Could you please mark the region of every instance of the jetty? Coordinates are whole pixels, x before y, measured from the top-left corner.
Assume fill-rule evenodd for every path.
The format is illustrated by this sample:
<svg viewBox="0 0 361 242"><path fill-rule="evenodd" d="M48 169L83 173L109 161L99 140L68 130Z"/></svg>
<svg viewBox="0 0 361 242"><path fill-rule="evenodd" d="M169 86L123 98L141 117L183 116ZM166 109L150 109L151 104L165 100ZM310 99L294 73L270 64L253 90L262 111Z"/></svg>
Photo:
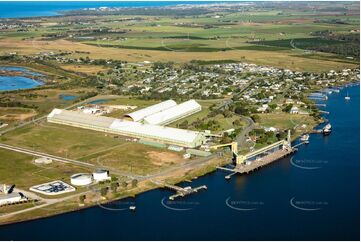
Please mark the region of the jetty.
<svg viewBox="0 0 361 242"><path fill-rule="evenodd" d="M164 187L172 190L176 191L176 194L169 196L169 200L173 200L178 197L184 197L191 194L196 193L201 190L206 190L208 186L204 185L197 187L193 188L189 186L184 188L179 186L167 184L165 184Z"/></svg>
<svg viewBox="0 0 361 242"><path fill-rule="evenodd" d="M178 197L183 197L196 193L201 190L206 190L208 186L204 185L193 188L190 186L184 187L184 188L179 186L165 183L157 181L151 180L154 183L158 185L160 185L164 188L166 188L172 190L176 192L176 194L169 196L169 200L173 200Z"/></svg>

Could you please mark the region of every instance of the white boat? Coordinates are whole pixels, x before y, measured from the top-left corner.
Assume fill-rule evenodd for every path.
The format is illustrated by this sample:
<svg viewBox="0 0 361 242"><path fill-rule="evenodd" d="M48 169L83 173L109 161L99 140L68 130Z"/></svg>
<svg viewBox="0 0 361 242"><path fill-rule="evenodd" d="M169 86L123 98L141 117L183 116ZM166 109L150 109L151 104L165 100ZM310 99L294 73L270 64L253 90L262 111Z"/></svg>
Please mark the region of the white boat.
<svg viewBox="0 0 361 242"><path fill-rule="evenodd" d="M309 143L309 134L305 134L301 136L300 141L304 142L305 143Z"/></svg>
<svg viewBox="0 0 361 242"><path fill-rule="evenodd" d="M347 92L347 97L346 95L345 100L350 100L350 98Z"/></svg>
<svg viewBox="0 0 361 242"><path fill-rule="evenodd" d="M327 124L322 130L322 131L324 135L328 135L332 132L332 128L331 124Z"/></svg>

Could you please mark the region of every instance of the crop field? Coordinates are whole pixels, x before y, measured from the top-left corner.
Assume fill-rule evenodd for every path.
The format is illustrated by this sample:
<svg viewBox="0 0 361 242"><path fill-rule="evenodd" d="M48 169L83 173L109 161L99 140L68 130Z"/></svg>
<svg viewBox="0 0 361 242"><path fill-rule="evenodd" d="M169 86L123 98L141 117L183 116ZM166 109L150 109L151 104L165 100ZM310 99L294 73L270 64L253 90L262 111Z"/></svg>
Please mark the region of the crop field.
<svg viewBox="0 0 361 242"><path fill-rule="evenodd" d="M322 4L316 4L320 12L313 11L303 5L296 9L283 8L278 9L274 8L265 9L259 6L244 9L239 11L215 11L211 13L194 16L190 15L170 15L154 16L140 11L139 14L103 15L92 16L82 12L72 15L38 19L38 27L29 29L24 32L16 32L9 30L0 32L0 52L4 53L15 51L21 54L32 55L42 51L49 52L69 51L68 57L123 60L132 62L151 61L163 61L186 62L193 60L222 60L229 59L298 70L318 72L330 69L339 69L349 67L355 67L358 62L356 57L353 62L340 53L344 50L317 49L311 58L306 50L318 48L323 45L345 45L342 41L312 36L327 30L337 35L348 35L352 32L357 34L359 30L359 17L357 11L359 4L350 4L347 11L337 10L330 10ZM64 69L91 74L101 70L96 68L89 68L73 65L62 65ZM90 22L93 28L87 27Z"/></svg>

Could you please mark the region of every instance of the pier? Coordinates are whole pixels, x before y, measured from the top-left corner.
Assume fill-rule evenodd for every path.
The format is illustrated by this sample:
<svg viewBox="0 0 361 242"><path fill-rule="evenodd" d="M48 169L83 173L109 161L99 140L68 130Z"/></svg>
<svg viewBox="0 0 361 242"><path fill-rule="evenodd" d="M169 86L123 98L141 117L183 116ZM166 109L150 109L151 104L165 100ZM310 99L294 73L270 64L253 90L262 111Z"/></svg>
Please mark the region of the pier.
<svg viewBox="0 0 361 242"><path fill-rule="evenodd" d="M176 191L176 194L173 195L168 198L171 200L173 200L178 197L183 197L191 194L196 193L201 190L206 190L207 188L206 184L195 188L193 188L189 186L184 188L174 185L165 184L164 187Z"/></svg>
<svg viewBox="0 0 361 242"><path fill-rule="evenodd" d="M184 188L176 185L168 184L157 181L154 181L150 180L155 184L163 186L165 188L167 188L176 192L176 194L169 196L169 200L173 200L178 197L183 197L196 193L201 190L206 190L208 186L204 185L193 188L189 186L185 187Z"/></svg>

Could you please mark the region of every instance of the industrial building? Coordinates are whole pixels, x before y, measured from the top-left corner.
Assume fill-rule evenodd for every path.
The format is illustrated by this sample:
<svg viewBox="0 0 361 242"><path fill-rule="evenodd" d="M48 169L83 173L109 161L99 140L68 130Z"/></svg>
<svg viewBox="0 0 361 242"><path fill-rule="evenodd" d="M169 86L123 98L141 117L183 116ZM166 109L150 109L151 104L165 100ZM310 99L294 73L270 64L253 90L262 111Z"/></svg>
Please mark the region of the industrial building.
<svg viewBox="0 0 361 242"><path fill-rule="evenodd" d="M161 111L145 117L144 119L144 123L158 125L165 125L186 117L191 115L197 112L201 111L201 105L199 104L194 100L190 100L180 104Z"/></svg>
<svg viewBox="0 0 361 242"><path fill-rule="evenodd" d="M60 195L61 194L75 191L75 188L68 184L62 181L58 180L34 186L33 186L28 190L35 192L45 195L49 195L51 196L56 195Z"/></svg>
<svg viewBox="0 0 361 242"><path fill-rule="evenodd" d="M135 138L149 140L169 145L175 145L183 147L192 148L202 145L205 140L203 133L194 131L149 124L145 124L138 122L131 121L101 116L97 116L81 113L81 112L58 109L54 109L47 117L48 122L88 129L120 135ZM133 115L134 120L138 120L142 117L144 117L144 113L142 114ZM166 105L172 104L170 103Z"/></svg>
<svg viewBox="0 0 361 242"><path fill-rule="evenodd" d="M9 194L1 194L0 197L0 206L8 204L12 204L18 202L20 202L22 199L22 197L20 193L11 193Z"/></svg>
<svg viewBox="0 0 361 242"><path fill-rule="evenodd" d="M177 105L178 104L174 101L172 100L169 100L162 102L133 112L126 115L125 116L129 118L133 121L137 122L141 121L146 117L153 114L157 113Z"/></svg>

